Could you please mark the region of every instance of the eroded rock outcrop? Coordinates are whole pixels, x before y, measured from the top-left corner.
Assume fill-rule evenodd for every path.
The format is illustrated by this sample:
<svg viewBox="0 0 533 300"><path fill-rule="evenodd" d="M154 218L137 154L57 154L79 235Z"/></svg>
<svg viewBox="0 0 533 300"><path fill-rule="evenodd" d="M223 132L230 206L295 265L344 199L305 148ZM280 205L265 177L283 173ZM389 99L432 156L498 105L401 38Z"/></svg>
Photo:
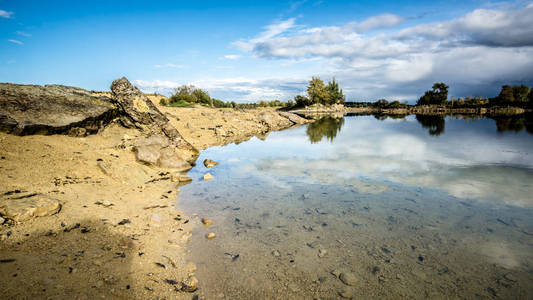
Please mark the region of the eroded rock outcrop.
<svg viewBox="0 0 533 300"><path fill-rule="evenodd" d="M5 83L0 83L0 130L17 135L40 134L67 134L75 136L83 136L96 133L115 119L119 119L124 126L137 128L141 130L144 136L136 144L135 149L139 161L161 167L184 170L190 168L199 153L191 144L187 142L170 122L144 94L124 77L116 80L112 83L110 95L98 95L79 88L57 85L25 85Z"/></svg>
<svg viewBox="0 0 533 300"><path fill-rule="evenodd" d="M18 135L39 134L59 134L83 135L96 133L118 115L118 108L110 98L93 96L90 92L79 88L57 85L26 85L6 83L0 83L0 130Z"/></svg>
<svg viewBox="0 0 533 300"><path fill-rule="evenodd" d="M134 86L124 77L123 77L112 82L111 89L114 98L137 127L143 127L138 124L149 126L152 130L156 128L162 131L162 133L166 136L177 146L181 149L197 153L197 150L181 136L177 130L169 123L169 119L160 112L155 106L139 89Z"/></svg>
<svg viewBox="0 0 533 300"><path fill-rule="evenodd" d="M137 127L147 132L148 137L137 142L134 149L135 149L138 160L144 163L167 168L172 168L186 170L191 168L199 153L191 144L186 141L176 129L170 123L169 119L160 112L157 108L139 89L134 86L124 77L113 81L111 88L113 97L121 107L133 126Z"/></svg>

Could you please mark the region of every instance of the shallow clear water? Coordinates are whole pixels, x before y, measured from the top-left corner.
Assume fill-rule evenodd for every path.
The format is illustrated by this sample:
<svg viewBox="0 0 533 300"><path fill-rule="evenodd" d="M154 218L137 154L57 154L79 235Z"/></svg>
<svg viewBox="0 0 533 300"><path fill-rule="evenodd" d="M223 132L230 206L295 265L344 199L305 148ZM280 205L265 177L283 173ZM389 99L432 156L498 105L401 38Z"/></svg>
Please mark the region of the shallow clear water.
<svg viewBox="0 0 533 300"><path fill-rule="evenodd" d="M377 298L496 298L531 299L533 295L533 138L523 120L461 119L437 117L408 116L404 119L379 118L371 116L354 116L341 119L326 118L306 126L272 133L264 140L254 138L248 142L203 150L196 167L189 174L195 181L181 188L179 205L187 215L197 215L197 225L190 244L190 259L197 264L201 293L208 298L268 298L287 299L340 298L339 293L345 292L362 299ZM331 272L349 272L355 275L356 283L348 287ZM201 162L206 158L221 162L218 166L207 170ZM214 219L213 225L208 228L200 224L201 217ZM215 177L210 182L200 179L207 171ZM208 240L203 237L208 232L216 233L216 239Z"/></svg>

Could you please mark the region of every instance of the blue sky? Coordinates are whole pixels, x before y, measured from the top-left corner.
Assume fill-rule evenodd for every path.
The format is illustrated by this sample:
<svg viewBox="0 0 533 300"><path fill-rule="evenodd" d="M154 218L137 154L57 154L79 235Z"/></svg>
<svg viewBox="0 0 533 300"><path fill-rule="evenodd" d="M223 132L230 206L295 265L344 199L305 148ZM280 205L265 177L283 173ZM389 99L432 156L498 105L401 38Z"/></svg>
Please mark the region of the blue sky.
<svg viewBox="0 0 533 300"><path fill-rule="evenodd" d="M325 0L291 1L87 1L0 1L0 81L37 84L56 83L97 90L108 90L113 79L125 76L146 92L168 93L181 84L193 84L209 91L212 96L228 101L247 102L262 99L289 99L302 92L311 76L319 76L325 80L336 77L350 100L374 100L384 97L389 99L414 100L436 81L443 81L451 85L451 95L462 96L472 95L495 96L503 83L533 84L533 3L526 1L498 2L476 1L329 1Z"/></svg>

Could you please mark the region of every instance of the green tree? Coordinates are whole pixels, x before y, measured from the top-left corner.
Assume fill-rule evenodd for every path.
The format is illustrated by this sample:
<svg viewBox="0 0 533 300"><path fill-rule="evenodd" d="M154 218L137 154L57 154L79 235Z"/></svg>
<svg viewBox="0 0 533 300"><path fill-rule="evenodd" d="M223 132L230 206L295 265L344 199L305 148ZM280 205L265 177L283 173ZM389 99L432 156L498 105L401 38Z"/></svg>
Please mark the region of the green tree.
<svg viewBox="0 0 533 300"><path fill-rule="evenodd" d="M304 107L313 104L310 99L306 97L301 95L296 95L294 99L295 102L298 107Z"/></svg>
<svg viewBox="0 0 533 300"><path fill-rule="evenodd" d="M513 86L513 92L514 100L517 102L527 102L528 100L528 96L530 92L530 90L528 86L521 84L523 85L519 85Z"/></svg>
<svg viewBox="0 0 533 300"><path fill-rule="evenodd" d="M431 91L426 91L422 97L418 100L417 105L430 105L428 104L442 105L446 104L446 101L448 97L448 90L449 86L444 83L440 82L433 84L432 89Z"/></svg>
<svg viewBox="0 0 533 300"><path fill-rule="evenodd" d="M374 104L374 106L382 108L387 107L389 104L387 100L385 99L381 99L377 101Z"/></svg>
<svg viewBox="0 0 533 300"><path fill-rule="evenodd" d="M191 95L195 97L196 98L196 102L212 106L212 102L211 98L207 92L203 90L199 89L195 88L197 89L193 89Z"/></svg>
<svg viewBox="0 0 533 300"><path fill-rule="evenodd" d="M170 102L171 103L175 103L181 101L185 101L190 103L194 103L198 100L192 94L193 90L195 89L194 86L190 85L183 85L175 89L175 93L169 98Z"/></svg>
<svg viewBox="0 0 533 300"><path fill-rule="evenodd" d="M343 93L342 89L339 88L339 85L333 77L332 81L328 82L328 84L326 87L326 89L328 96L326 103L330 105L340 103L344 103L345 101L345 97Z"/></svg>
<svg viewBox="0 0 533 300"><path fill-rule="evenodd" d="M515 101L513 87L509 85L503 85L500 93L497 98L497 99L498 104L504 105L509 104Z"/></svg>
<svg viewBox="0 0 533 300"><path fill-rule="evenodd" d="M308 97L312 104L318 103L323 104L327 104L329 96L324 83L320 78L316 77L311 77L313 78L309 81L309 85L307 87L307 91Z"/></svg>
<svg viewBox="0 0 533 300"><path fill-rule="evenodd" d="M446 103L448 96L448 90L449 86L444 83L440 82L439 83L435 83L432 87L434 95L434 102L436 102L432 104L438 104L442 105Z"/></svg>

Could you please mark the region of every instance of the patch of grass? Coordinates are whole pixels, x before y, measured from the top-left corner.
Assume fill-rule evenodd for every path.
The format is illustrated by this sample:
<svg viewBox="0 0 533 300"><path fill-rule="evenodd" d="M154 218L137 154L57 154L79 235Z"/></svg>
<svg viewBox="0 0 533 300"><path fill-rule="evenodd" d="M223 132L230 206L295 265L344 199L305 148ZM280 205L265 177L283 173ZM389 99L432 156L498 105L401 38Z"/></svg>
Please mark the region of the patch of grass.
<svg viewBox="0 0 533 300"><path fill-rule="evenodd" d="M173 107L192 107L194 104L188 102L183 100L180 100L176 102L172 102L168 104L168 106Z"/></svg>

